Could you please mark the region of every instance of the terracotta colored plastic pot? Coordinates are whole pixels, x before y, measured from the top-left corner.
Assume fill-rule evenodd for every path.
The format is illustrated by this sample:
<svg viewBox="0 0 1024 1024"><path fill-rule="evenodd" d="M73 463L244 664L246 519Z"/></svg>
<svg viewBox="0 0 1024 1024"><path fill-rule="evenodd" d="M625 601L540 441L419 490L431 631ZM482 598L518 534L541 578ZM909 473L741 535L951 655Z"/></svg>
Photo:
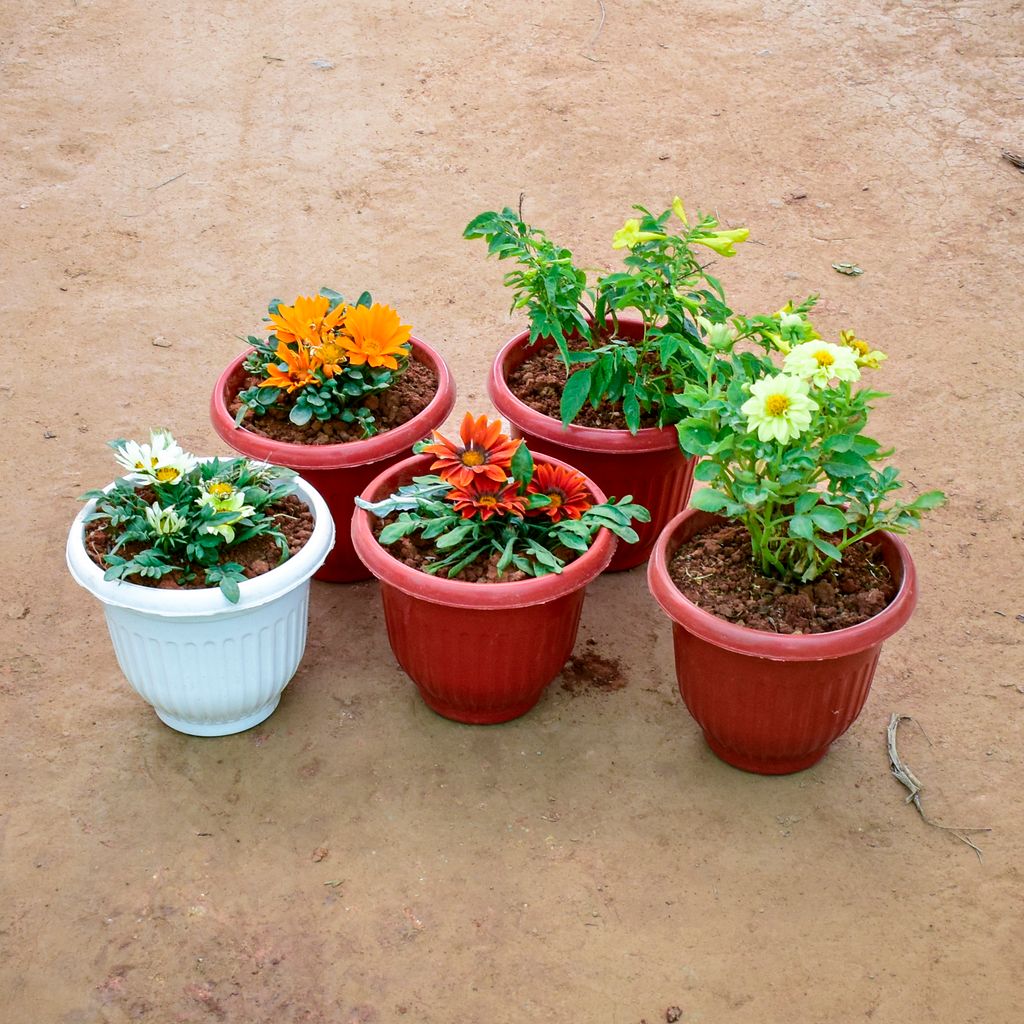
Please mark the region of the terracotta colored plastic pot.
<svg viewBox="0 0 1024 1024"><path fill-rule="evenodd" d="M495 724L522 716L536 704L546 686L561 670L574 647L586 586L606 568L618 539L607 530L600 530L589 550L557 574L515 582L471 583L430 575L407 566L390 555L371 533L371 514L357 507L352 520L352 539L358 555L380 582L389 641L400 666L414 680L425 703L439 715L468 724ZM385 497L416 476L429 472L430 456L415 456L381 473L362 494L370 502ZM590 480L588 485L597 503L606 498ZM558 461L537 455L537 462Z"/></svg>
<svg viewBox="0 0 1024 1024"><path fill-rule="evenodd" d="M613 572L635 567L647 559L658 536L668 520L687 504L692 486L695 460L680 450L675 428L646 428L633 435L628 431L571 425L565 428L559 420L540 413L519 400L508 387L507 377L530 353L528 331L523 331L504 344L491 367L487 393L501 415L513 426L512 435L525 438L531 451L543 453L573 465L600 486L606 494L618 499L628 494L651 511L652 518L649 524L634 524L640 540L634 544L621 544L608 569ZM643 330L640 320L619 318L619 331L625 337L640 338Z"/></svg>
<svg viewBox="0 0 1024 1024"><path fill-rule="evenodd" d="M313 445L279 442L236 426L228 408L229 401L237 392L244 377L242 365L247 353L240 355L220 375L211 398L210 413L215 432L230 446L244 455L296 470L321 493L339 526L336 546L315 578L331 582L348 582L365 579L370 576L352 548L348 527L355 497L384 469L407 457L413 444L441 425L454 408L456 391L449 369L439 354L424 342L412 338L413 358L431 367L438 379L438 390L428 406L412 419L397 427L367 439L335 444Z"/></svg>
<svg viewBox="0 0 1024 1024"><path fill-rule="evenodd" d="M681 544L720 517L691 509L672 519L656 544L648 568L649 590L672 620L676 669L680 694L715 754L734 767L761 774L786 774L806 769L824 757L831 743L849 729L865 705L883 642L907 622L917 602L916 575L907 547L894 535L880 531L866 539L877 545L899 589L894 599L882 612L855 626L820 634L782 635L735 625L704 611L684 597L669 577L668 564Z"/></svg>

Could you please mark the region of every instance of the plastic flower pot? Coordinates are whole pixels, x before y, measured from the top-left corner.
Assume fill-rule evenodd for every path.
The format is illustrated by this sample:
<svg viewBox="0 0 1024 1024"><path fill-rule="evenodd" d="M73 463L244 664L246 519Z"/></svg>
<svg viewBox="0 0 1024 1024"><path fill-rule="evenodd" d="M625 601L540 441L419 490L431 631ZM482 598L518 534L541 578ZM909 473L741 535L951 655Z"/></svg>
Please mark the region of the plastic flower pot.
<svg viewBox="0 0 1024 1024"><path fill-rule="evenodd" d="M494 724L520 717L534 707L546 686L561 670L574 647L586 586L607 567L618 539L604 528L595 535L591 548L557 574L514 582L470 583L428 574L400 563L373 537L370 514L357 507L351 523L354 548L371 573L380 580L388 638L399 665L414 680L425 703L439 715L466 724ZM417 475L428 474L431 456L416 456L386 470L364 490L362 497L369 501L381 500ZM604 502L605 495L588 479L595 502ZM550 458L535 454L536 462L558 462Z"/></svg>
<svg viewBox="0 0 1024 1024"><path fill-rule="evenodd" d="M917 601L916 575L907 547L894 535L880 531L865 540L878 546L899 590L885 610L855 626L820 634L782 635L735 625L706 612L684 597L669 577L668 564L681 544L720 517L690 509L669 522L655 546L647 571L650 591L672 621L676 672L681 696L716 756L739 769L766 775L786 774L806 769L823 758L832 742L848 730L865 705L883 643L907 622Z"/></svg>
<svg viewBox="0 0 1024 1024"><path fill-rule="evenodd" d="M95 500L88 503L73 520L66 548L67 564L74 579L102 603L118 663L131 685L153 708L163 723L180 732L196 736L221 736L241 732L261 723L278 707L280 695L297 670L305 648L310 580L334 546L334 522L322 497L306 481L296 479L296 493L314 513L315 527L307 543L283 564L262 575L239 583L240 600L231 605L218 588L168 590L145 587L126 581L105 581L103 570L90 559L84 545L84 518L94 510Z"/></svg>
<svg viewBox="0 0 1024 1024"><path fill-rule="evenodd" d="M404 424L366 439L336 444L308 445L276 441L235 425L227 405L241 385L245 375L242 365L246 352L233 360L218 379L211 399L210 412L213 426L220 438L237 451L249 457L296 470L320 492L339 523L348 524L355 497L384 469L405 458L413 444L441 425L453 409L456 398L455 386L448 368L440 355L424 342L412 338L412 357L430 366L439 380L437 392L426 408ZM370 578L369 574L354 552L348 530L339 530L338 543L315 578L331 582L347 582Z"/></svg>
<svg viewBox="0 0 1024 1024"><path fill-rule="evenodd" d="M657 537L669 519L687 504L692 486L695 460L681 451L674 427L640 429L635 436L625 429L607 429L563 424L525 404L512 393L507 382L508 375L536 349L529 347L529 331L522 331L505 344L493 362L488 382L488 393L497 410L511 424L513 436L524 438L532 452L546 454L575 466L615 499L628 494L651 511L651 522L634 524L640 540L634 544L620 545L607 570L612 571L631 569L647 560ZM619 334L632 338L642 338L643 326L640 320L619 317Z"/></svg>

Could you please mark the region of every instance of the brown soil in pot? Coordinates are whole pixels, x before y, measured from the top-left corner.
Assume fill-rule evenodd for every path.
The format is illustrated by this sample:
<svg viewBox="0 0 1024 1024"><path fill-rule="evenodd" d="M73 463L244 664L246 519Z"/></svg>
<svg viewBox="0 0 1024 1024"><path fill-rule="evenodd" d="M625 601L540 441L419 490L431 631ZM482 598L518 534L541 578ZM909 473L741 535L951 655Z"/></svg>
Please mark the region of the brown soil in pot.
<svg viewBox="0 0 1024 1024"><path fill-rule="evenodd" d="M706 528L681 546L669 562L669 574L680 591L693 603L724 620L750 628L784 634L822 633L853 626L879 613L891 602L898 589L876 546L860 541L845 551L843 561L810 584L787 584L761 574L751 560L750 535L744 527L733 524L717 524Z"/></svg>
<svg viewBox="0 0 1024 1024"><path fill-rule="evenodd" d="M506 583L535 578L517 569L511 567L499 576L497 566L501 555L496 552L488 556L479 558L450 578L445 570L435 574L438 578L477 583ZM438 553L432 540L423 540L419 535L410 535L384 547L392 557L406 565L419 571L425 571L426 566L438 560ZM374 517L370 525L376 539L386 526L397 519L397 514L380 519ZM568 565L583 553L564 548L557 548L554 553Z"/></svg>
<svg viewBox="0 0 1024 1024"><path fill-rule="evenodd" d="M567 377L566 367L557 348L553 344L540 348L535 347L527 356L506 378L510 390L519 400L533 409L556 420L561 420L560 404ZM621 404L602 403L596 410L587 402L573 421L573 425L609 429L628 430ZM658 415L652 411L641 414L640 428L657 427ZM580 352L588 347L580 339L570 339L569 348ZM583 367L574 367L574 372Z"/></svg>
<svg viewBox="0 0 1024 1024"><path fill-rule="evenodd" d="M287 543L290 556L295 555L306 543L314 530L315 520L309 507L297 496L291 494L268 508ZM245 578L253 578L266 573L280 564L281 552L275 540L268 536L258 536L234 546L222 549L220 564L234 562L242 566ZM103 556L111 550L116 540L108 531L108 524L104 519L86 524L84 541L87 553L94 563L104 570L110 567L103 562ZM157 589L210 589L205 582L205 571L199 567L194 580L182 581L183 572L172 572L158 580L136 575L128 578L126 582ZM118 553L129 558L150 546L139 542L122 546ZM139 493L151 503L155 497L148 488L143 488Z"/></svg>
<svg viewBox="0 0 1024 1024"><path fill-rule="evenodd" d="M438 381L434 370L424 363L412 358L407 369L388 390L369 397L365 405L375 411L377 431L382 433L404 424L424 410L437 393ZM364 439L364 434L359 424L350 424L339 421L322 422L316 420L299 427L288 419L288 407L275 407L266 414L258 417L248 410L242 420L242 426L249 431L279 442L310 445L335 444ZM262 377L248 374L242 382L239 391L258 385ZM236 392L229 401L228 408L232 416L236 416L241 404Z"/></svg>

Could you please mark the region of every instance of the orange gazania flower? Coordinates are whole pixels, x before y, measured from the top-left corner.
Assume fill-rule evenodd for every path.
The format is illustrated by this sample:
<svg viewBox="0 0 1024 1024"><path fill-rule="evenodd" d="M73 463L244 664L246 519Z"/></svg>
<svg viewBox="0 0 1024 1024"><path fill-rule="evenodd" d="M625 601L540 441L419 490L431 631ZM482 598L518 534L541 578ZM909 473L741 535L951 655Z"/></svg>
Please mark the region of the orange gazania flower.
<svg viewBox="0 0 1024 1024"><path fill-rule="evenodd" d="M531 511L530 515L546 515L556 523L566 518L576 520L593 505L584 476L573 470L547 463L538 463L535 467L533 478L527 487L527 495L540 494L549 498L549 504Z"/></svg>
<svg viewBox="0 0 1024 1024"><path fill-rule="evenodd" d="M287 366L283 371L278 364L272 363L265 364L266 379L259 384L260 387L275 387L282 388L291 393L315 381L314 372L320 368L320 362L306 346L300 343L298 351L293 351L283 342L279 342L276 352L278 359Z"/></svg>
<svg viewBox="0 0 1024 1024"><path fill-rule="evenodd" d="M267 313L271 323L267 328L275 333L280 342L298 342L305 341L315 346L329 339L344 321L347 309L344 303L339 304L335 309L329 312L330 300L325 296L318 295L313 297L301 296L297 297L293 306L280 305L276 313Z"/></svg>
<svg viewBox="0 0 1024 1024"><path fill-rule="evenodd" d="M461 446L449 440L436 431L433 432L434 443L423 446L422 451L439 457L430 466L430 470L439 470L442 479L459 487L467 487L476 476L499 482L504 482L513 456L522 441L510 439L502 433L500 420L489 422L485 415L474 420L472 414L467 411L460 427Z"/></svg>
<svg viewBox="0 0 1024 1024"><path fill-rule="evenodd" d="M348 337L340 336L338 342L347 352L349 362L354 365L368 364L372 367L386 367L393 370L398 368L398 359L408 357L409 351L406 346L411 335L411 326L402 324L399 315L390 307L376 303L370 307L360 306L348 307L345 318L344 331Z"/></svg>
<svg viewBox="0 0 1024 1024"><path fill-rule="evenodd" d="M479 513L481 520L485 522L493 515L512 515L522 518L525 510L526 497L516 494L518 485L516 481L496 481L486 477L475 476L466 487L454 487L446 497L465 520Z"/></svg>

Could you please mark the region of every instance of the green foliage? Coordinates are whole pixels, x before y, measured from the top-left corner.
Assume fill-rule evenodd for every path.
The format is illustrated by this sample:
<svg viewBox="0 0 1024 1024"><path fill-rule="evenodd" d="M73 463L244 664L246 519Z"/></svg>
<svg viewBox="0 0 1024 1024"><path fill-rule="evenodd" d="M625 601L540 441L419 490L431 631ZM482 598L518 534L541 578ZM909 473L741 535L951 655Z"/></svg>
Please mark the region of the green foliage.
<svg viewBox="0 0 1024 1024"><path fill-rule="evenodd" d="M565 551L586 552L599 528L606 528L630 544L639 538L630 523L650 521L650 514L644 507L633 503L630 496L589 507L576 519L567 518L557 521L543 512L550 504L548 497L526 491L533 477L533 462L524 444L519 447L511 467L513 481L517 483L516 493L524 499L524 513L495 515L485 520L478 514L460 513L450 501L455 488L436 474L418 477L387 498L372 504L356 497L358 506L381 518L398 514L379 534L380 544L389 545L414 533L435 544L436 558L423 568L427 573L444 573L452 578L476 560L498 554L497 569L499 577L514 568L533 578L561 572L567 562Z"/></svg>
<svg viewBox="0 0 1024 1024"><path fill-rule="evenodd" d="M366 400L389 389L407 368L410 349L407 343L396 359L397 370L385 366L373 367L367 362L357 365L350 361L337 343L339 339L347 337L342 319L334 328L317 329L311 339L285 343L290 356L307 356L311 370L307 379L293 388L257 384L238 393L241 405L234 420L240 426L248 411L257 417L264 416L273 408L287 409L289 421L300 427L314 421L323 423L336 422L357 425L365 438L378 433L374 404ZM250 336L245 339L251 348L242 365L247 373L266 380L271 366L286 374L290 366L281 357L279 346L283 343L273 331L266 339ZM328 299L327 314L333 313L345 301L339 292L323 286L317 294ZM352 305L371 307L373 303L371 293L364 291ZM274 299L268 304L268 314L279 314L283 306L282 300Z"/></svg>
<svg viewBox="0 0 1024 1024"><path fill-rule="evenodd" d="M288 547L269 509L294 491L294 471L240 459L199 461L175 448L180 474L171 483L158 480L153 472L120 478L107 490L89 490L81 500L96 500L96 508L84 521L104 521L115 543L104 557L106 580L159 579L173 572L183 584L201 577L207 586L218 587L232 604L239 600L239 583L245 579L241 565L225 560L230 549L256 536L271 536L280 548L282 562L289 556ZM111 442L124 465L126 441ZM143 545L129 556L118 552ZM148 487L152 500L147 501L140 492ZM140 446L146 457L151 454L149 446Z"/></svg>
<svg viewBox="0 0 1024 1024"><path fill-rule="evenodd" d="M572 251L551 242L544 232L525 223L515 211L485 212L474 218L464 230L464 238L486 240L489 254L519 265L504 276L504 284L513 290L512 310L525 309L530 319L530 342L552 338L562 356L568 375L561 402L561 421L571 423L588 402L596 409L604 403L620 407L628 428L635 434L644 415L651 413L662 426L674 423L682 414L672 397L698 376L709 347L708 333L731 317L720 282L705 271L694 254L693 245L704 245L728 257L733 254L732 246L746 237L746 229L723 233L712 215L700 215L691 226L678 200L659 217L637 205L642 217L631 220L616 234L613 247L627 249L624 270L598 277L592 285L574 262ZM619 316L626 313L638 316L644 325L639 340L619 331ZM683 228L674 232L668 225L673 212Z"/></svg>
<svg viewBox="0 0 1024 1024"><path fill-rule="evenodd" d="M873 401L882 396L880 392L852 387L861 374L849 351L841 364L848 379L818 380L797 374L798 357L809 349L822 349L834 356L842 356L842 347L822 342L805 316L813 300L792 311L761 318L739 324L740 329L757 324L763 351L738 351L733 343L707 360L705 376L676 399L687 415L677 423L681 448L700 459L694 477L710 486L695 493L690 505L742 523L750 533L754 561L763 574L789 580L813 581L853 543L880 529L900 534L918 525L922 513L944 503L942 492L928 491L909 501L893 500L902 485L896 468L884 462L892 453L864 433ZM770 381L793 388L813 405L805 428L781 426L781 436L763 437L757 423L761 402L752 389L762 396L773 389L761 381ZM787 353L782 374L771 358L773 352Z"/></svg>

